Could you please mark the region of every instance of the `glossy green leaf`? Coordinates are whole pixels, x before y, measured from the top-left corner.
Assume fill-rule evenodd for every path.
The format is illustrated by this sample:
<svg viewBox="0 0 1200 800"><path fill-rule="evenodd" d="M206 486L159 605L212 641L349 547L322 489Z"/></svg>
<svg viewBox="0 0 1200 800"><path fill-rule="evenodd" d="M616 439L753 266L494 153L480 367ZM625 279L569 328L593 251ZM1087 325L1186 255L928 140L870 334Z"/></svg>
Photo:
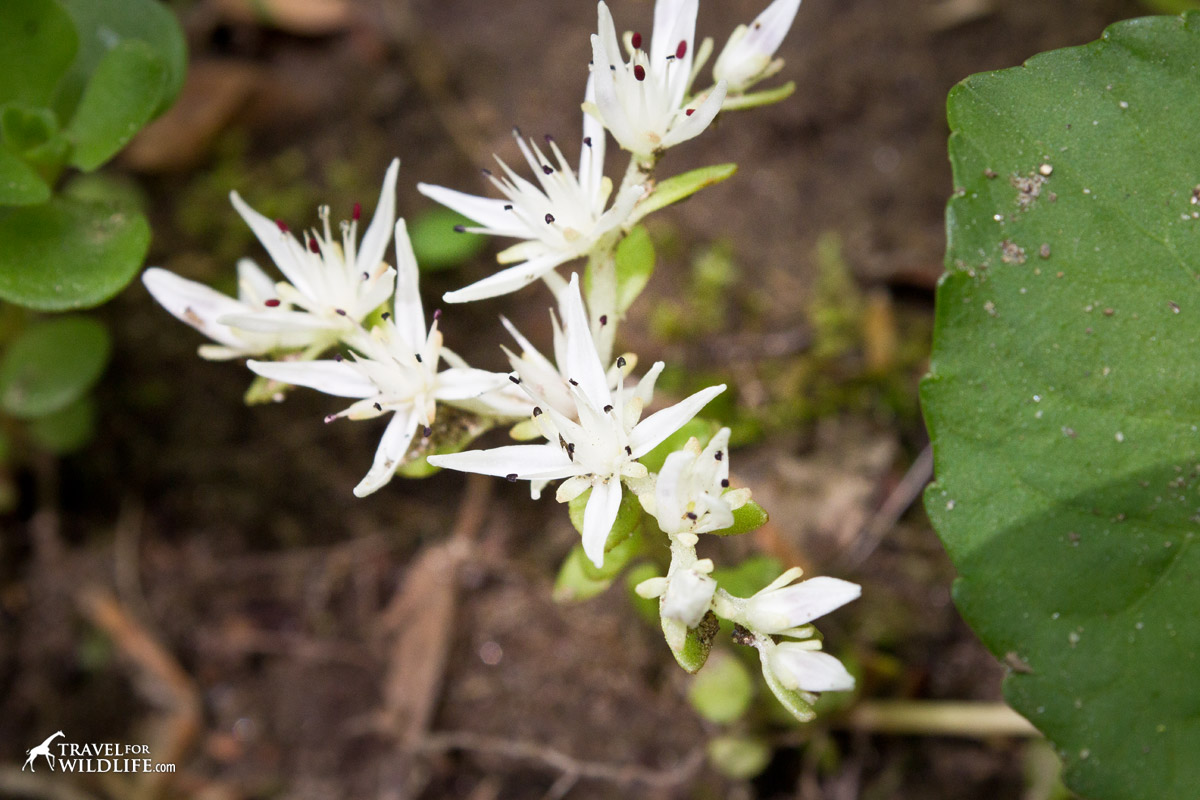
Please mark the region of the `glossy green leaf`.
<svg viewBox="0 0 1200 800"><path fill-rule="evenodd" d="M456 231L454 227L463 225L470 226L474 224L471 220L449 209L438 207L416 216L408 227L408 232L419 268L423 271L430 272L453 268L462 265L480 253L487 246L488 238L482 235Z"/></svg>
<svg viewBox="0 0 1200 800"><path fill-rule="evenodd" d="M73 403L53 413L31 420L28 426L28 431L33 441L43 449L57 455L65 455L78 451L91 441L95 432L95 405L90 395L85 395Z"/></svg>
<svg viewBox="0 0 1200 800"><path fill-rule="evenodd" d="M633 491L623 490L618 513L605 545L605 553L610 552L634 533L640 523L643 513L640 503ZM582 536L584 513L587 501L591 493L589 489L568 503L570 521Z"/></svg>
<svg viewBox="0 0 1200 800"><path fill-rule="evenodd" d="M97 382L109 358L110 344L107 329L99 322L88 317L74 316L48 319L33 324L8 346L0 360L0 405L6 413L18 418L33 419L58 412L80 399Z"/></svg>
<svg viewBox="0 0 1200 800"><path fill-rule="evenodd" d="M125 40L109 50L99 62L85 89L77 109L67 129L68 136L75 142L72 164L86 171L92 170L114 157L150 119L158 106L168 78L167 64L150 45L138 40Z"/></svg>
<svg viewBox="0 0 1200 800"><path fill-rule="evenodd" d="M0 209L0 298L38 310L55 311L85 308L103 303L127 285L141 266L149 244L150 233L147 221L138 212L108 204L80 202L69 198L55 198L43 205Z"/></svg>
<svg viewBox="0 0 1200 800"><path fill-rule="evenodd" d="M611 584L612 578L591 578L586 568L590 564L581 546L576 545L570 552L562 564L556 577L552 595L554 600L561 603L572 602L581 602L603 593Z"/></svg>
<svg viewBox="0 0 1200 800"><path fill-rule="evenodd" d="M769 519L768 513L755 500L750 500L733 512L734 522L731 527L712 532L716 535L740 535L754 531L766 524Z"/></svg>
<svg viewBox="0 0 1200 800"><path fill-rule="evenodd" d="M658 182L651 194L637 205L627 225L632 225L651 213L678 202L705 188L721 182L731 177L738 170L735 162L699 168Z"/></svg>
<svg viewBox="0 0 1200 800"><path fill-rule="evenodd" d="M617 245L615 256L617 288L617 308L620 313L624 313L641 293L652 275L655 265L655 251L653 243L645 227L637 225Z"/></svg>
<svg viewBox="0 0 1200 800"><path fill-rule="evenodd" d="M709 661L705 669L697 674L688 690L688 701L700 715L711 722L719 724L729 724L741 718L749 708L754 696L754 678L741 660L726 651L718 651Z"/></svg>
<svg viewBox="0 0 1200 800"><path fill-rule="evenodd" d="M960 611L996 656L1024 665L1004 682L1007 700L1054 741L1065 761L1067 785L1092 800L1192 797L1200 783L1200 594L1200 543L1196 542L1200 489L1200 371L1194 368L1200 341L1200 153L1196 134L1200 97L1192 82L1200 72L1200 15L1119 22L1093 45L1038 55L1021 68L970 77L950 94L951 157L957 191L948 208L947 271L938 290L933 358L921 395L934 445L937 481L926 493L926 506L961 576L954 590Z"/></svg>
<svg viewBox="0 0 1200 800"><path fill-rule="evenodd" d="M50 0L3 0L0 4L0 104L16 101L33 106L41 106L49 101L57 85L75 57L78 43L75 28L70 17L57 2Z"/></svg>
<svg viewBox="0 0 1200 800"><path fill-rule="evenodd" d="M711 575L723 589L738 597L748 597L754 594L777 578L784 570L783 564L773 557L760 555L748 558L733 567L718 567Z"/></svg>
<svg viewBox="0 0 1200 800"><path fill-rule="evenodd" d="M26 205L43 203L50 198L50 188L31 167L4 146L0 144L0 205Z"/></svg>
<svg viewBox="0 0 1200 800"><path fill-rule="evenodd" d="M93 73L108 52L122 43L133 40L149 45L165 65L166 78L154 111L155 116L166 110L182 88L187 68L187 50L183 32L169 6L156 0L58 0L74 21L79 38L78 55L60 84L55 96L54 107L62 119L70 119Z"/></svg>

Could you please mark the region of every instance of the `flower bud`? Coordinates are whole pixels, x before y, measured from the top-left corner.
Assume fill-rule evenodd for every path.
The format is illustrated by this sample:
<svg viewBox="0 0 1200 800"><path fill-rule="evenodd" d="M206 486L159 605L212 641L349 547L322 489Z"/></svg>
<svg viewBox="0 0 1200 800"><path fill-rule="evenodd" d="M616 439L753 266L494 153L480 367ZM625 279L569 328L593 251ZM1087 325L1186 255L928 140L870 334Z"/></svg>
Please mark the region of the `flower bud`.
<svg viewBox="0 0 1200 800"><path fill-rule="evenodd" d="M764 663L785 687L793 690L813 692L832 691L851 691L855 685L855 680L838 659L826 653L811 649L808 643L786 642L773 647L768 654Z"/></svg>

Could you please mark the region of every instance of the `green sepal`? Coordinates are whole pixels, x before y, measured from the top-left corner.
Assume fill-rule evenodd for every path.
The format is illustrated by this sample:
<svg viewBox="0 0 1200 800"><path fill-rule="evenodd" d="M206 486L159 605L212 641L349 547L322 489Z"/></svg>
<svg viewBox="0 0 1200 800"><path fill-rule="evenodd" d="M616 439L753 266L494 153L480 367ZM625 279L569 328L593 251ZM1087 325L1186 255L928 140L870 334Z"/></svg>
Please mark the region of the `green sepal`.
<svg viewBox="0 0 1200 800"><path fill-rule="evenodd" d="M763 666L763 674L765 681L775 697L786 710L797 720L801 722L809 722L817 716L812 704L816 702L816 696L810 693L790 689L784 686L766 663L765 655L760 655Z"/></svg>
<svg viewBox="0 0 1200 800"><path fill-rule="evenodd" d="M716 535L726 536L733 535L740 535L754 531L766 524L769 518L768 513L755 500L748 500L745 504L733 511L734 524L727 528L710 532Z"/></svg>
<svg viewBox="0 0 1200 800"><path fill-rule="evenodd" d="M0 360L0 407L11 416L23 419L43 417L62 410L78 400L92 388L103 372L109 358L110 342L108 331L102 323L87 317L73 316L40 321L27 328L7 349Z"/></svg>
<svg viewBox="0 0 1200 800"><path fill-rule="evenodd" d="M728 163L699 168L667 179L659 182L651 193L636 206L626 226L632 226L649 214L685 199L700 190L719 183L731 177L737 170L736 163Z"/></svg>
<svg viewBox="0 0 1200 800"><path fill-rule="evenodd" d="M616 249L615 255L617 290L617 311L622 314L628 309L644 289L652 274L655 266L655 251L653 242L644 226L636 226L621 240Z"/></svg>
<svg viewBox="0 0 1200 800"><path fill-rule="evenodd" d="M695 674L705 665L712 648L714 639L720 628L719 620L710 610L695 628L686 628L682 622L660 616L664 637L678 664L690 674Z"/></svg>
<svg viewBox="0 0 1200 800"><path fill-rule="evenodd" d="M643 512L635 493L623 488L621 501L615 521L606 541L604 550L607 554L632 535L639 525ZM570 520L581 536L583 532L583 519L587 501L591 493L590 488L569 502L568 507Z"/></svg>
<svg viewBox="0 0 1200 800"><path fill-rule="evenodd" d="M103 56L86 86L76 111L66 131L76 145L70 163L85 171L92 171L110 159L153 117L167 88L168 66L151 45L139 40L127 40L119 43Z"/></svg>
<svg viewBox="0 0 1200 800"><path fill-rule="evenodd" d="M693 708L704 718L716 724L730 724L741 718L750 707L754 696L754 679L742 660L724 650L720 650L710 660L706 668L695 677L688 691L688 699Z"/></svg>
<svg viewBox="0 0 1200 800"><path fill-rule="evenodd" d="M794 93L796 86L793 80L773 89L745 94L731 98L727 97L722 106L722 111L741 110L773 104L786 99Z"/></svg>

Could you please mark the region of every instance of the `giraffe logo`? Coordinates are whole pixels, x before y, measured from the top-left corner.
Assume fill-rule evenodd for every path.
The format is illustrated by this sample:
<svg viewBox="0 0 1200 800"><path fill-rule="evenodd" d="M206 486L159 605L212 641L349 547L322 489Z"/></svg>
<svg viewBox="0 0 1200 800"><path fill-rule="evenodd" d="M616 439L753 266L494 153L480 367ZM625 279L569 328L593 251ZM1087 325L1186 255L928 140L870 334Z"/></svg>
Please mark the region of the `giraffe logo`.
<svg viewBox="0 0 1200 800"><path fill-rule="evenodd" d="M27 766L31 772L35 772L33 764L38 756L45 756L53 772L55 765L55 756L50 750L50 744L56 738L65 736L64 732L60 730L50 736L37 746L27 751L28 757L22 768L23 772Z"/></svg>

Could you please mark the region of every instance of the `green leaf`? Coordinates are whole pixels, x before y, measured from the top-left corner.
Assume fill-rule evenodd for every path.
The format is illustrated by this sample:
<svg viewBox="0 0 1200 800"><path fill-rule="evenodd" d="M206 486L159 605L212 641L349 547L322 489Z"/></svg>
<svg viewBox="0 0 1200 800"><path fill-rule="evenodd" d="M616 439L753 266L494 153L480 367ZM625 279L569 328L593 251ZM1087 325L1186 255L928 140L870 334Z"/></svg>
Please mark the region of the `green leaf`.
<svg viewBox="0 0 1200 800"><path fill-rule="evenodd" d="M408 232L419 268L425 272L433 272L460 266L479 254L487 246L488 238L482 235L455 231L455 226L474 224L471 220L449 209L438 207L416 216L408 227Z"/></svg>
<svg viewBox="0 0 1200 800"><path fill-rule="evenodd" d="M581 602L603 593L611 584L613 578L590 578L587 567L591 565L583 551L582 546L577 545L571 550L559 569L552 594L554 600L561 603L572 602Z"/></svg>
<svg viewBox="0 0 1200 800"><path fill-rule="evenodd" d="M651 194L638 204L626 225L633 225L649 214L685 199L700 190L726 180L737 172L737 166L734 162L700 168L663 180L657 184Z"/></svg>
<svg viewBox="0 0 1200 800"><path fill-rule="evenodd" d="M926 507L960 575L954 596L963 615L996 656L1025 665L1004 682L1007 700L1055 742L1065 760L1067 785L1094 800L1193 796L1200 783L1200 751L1200 543L1195 542L1200 454L1200 370L1193 368L1200 339L1200 149L1195 144L1200 95L1189 82L1200 70L1200 14L1119 22L1098 43L1036 56L1025 67L970 77L950 94L951 157L957 191L948 208L947 271L938 290L933 357L921 397L934 444L937 481L926 493Z"/></svg>
<svg viewBox="0 0 1200 800"><path fill-rule="evenodd" d="M66 131L76 144L71 163L86 171L93 170L114 156L152 116L159 104L168 76L167 65L149 44L135 40L125 40L109 50L100 61L85 89L76 112Z"/></svg>
<svg viewBox="0 0 1200 800"><path fill-rule="evenodd" d="M688 690L688 700L700 715L711 722L719 724L729 724L741 718L749 708L754 696L754 679L740 659L725 651L718 651L702 671L697 674Z"/></svg>
<svg viewBox="0 0 1200 800"><path fill-rule="evenodd" d="M605 545L605 553L610 552L634 533L640 523L643 512L639 501L632 491L624 488L617 515ZM591 493L590 488L569 502L568 507L570 519L577 531L582 535L584 514L587 501Z"/></svg>
<svg viewBox="0 0 1200 800"><path fill-rule="evenodd" d="M109 51L128 41L139 41L149 45L163 62L166 70L166 78L152 116L160 114L169 107L183 86L187 64L186 42L178 22L168 6L156 0L58 0L74 21L79 37L78 55L55 94L54 107L62 119L70 119L94 72Z"/></svg>
<svg viewBox="0 0 1200 800"><path fill-rule="evenodd" d="M149 244L150 231L147 221L140 213L108 204L82 202L66 198L53 198L47 204L14 208L0 208L0 298L38 310L55 311L86 308L103 303L127 285L140 268Z"/></svg>
<svg viewBox="0 0 1200 800"><path fill-rule="evenodd" d="M706 748L709 761L720 773L733 780L748 780L762 773L770 762L773 752L770 744L761 738L741 735L723 735L715 737L709 741Z"/></svg>
<svg viewBox="0 0 1200 800"><path fill-rule="evenodd" d="M57 455L65 455L78 451L92 440L95 430L95 406L90 395L85 395L63 409L30 421L28 428L31 438L43 449Z"/></svg>
<svg viewBox="0 0 1200 800"><path fill-rule="evenodd" d="M69 15L54 0L3 0L0 4L0 104L14 101L37 107L48 102L58 83L74 59L78 44L75 28Z"/></svg>
<svg viewBox="0 0 1200 800"><path fill-rule="evenodd" d="M0 405L9 415L24 419L38 418L60 411L81 398L97 382L109 358L110 344L107 329L99 322L88 317L72 316L41 321L26 329L7 349L0 360Z"/></svg>
<svg viewBox="0 0 1200 800"><path fill-rule="evenodd" d="M700 417L695 417L662 442L639 460L651 473L660 471L668 455L683 448L691 438L695 437L703 448L721 427L719 423Z"/></svg>
<svg viewBox="0 0 1200 800"><path fill-rule="evenodd" d="M773 104L786 99L794 93L796 86L792 80L783 85L772 89L755 92L729 98L725 100L722 106L722 111L741 110Z"/></svg>
<svg viewBox="0 0 1200 800"><path fill-rule="evenodd" d="M777 578L784 570L782 563L773 557L760 555L748 558L736 566L718 568L713 571L712 576L724 590L738 597L749 597Z"/></svg>
<svg viewBox="0 0 1200 800"><path fill-rule="evenodd" d="M0 144L0 205L28 205L45 203L49 198L50 188L33 169L7 148Z"/></svg>
<svg viewBox="0 0 1200 800"><path fill-rule="evenodd" d="M615 255L617 290L617 309L622 314L629 308L645 287L653 272L655 264L655 249L649 234L644 226L636 226L618 244Z"/></svg>
<svg viewBox="0 0 1200 800"><path fill-rule="evenodd" d="M755 500L748 500L745 504L733 512L734 521L733 525L727 528L711 532L716 535L739 535L754 531L766 524L769 518L768 514Z"/></svg>

